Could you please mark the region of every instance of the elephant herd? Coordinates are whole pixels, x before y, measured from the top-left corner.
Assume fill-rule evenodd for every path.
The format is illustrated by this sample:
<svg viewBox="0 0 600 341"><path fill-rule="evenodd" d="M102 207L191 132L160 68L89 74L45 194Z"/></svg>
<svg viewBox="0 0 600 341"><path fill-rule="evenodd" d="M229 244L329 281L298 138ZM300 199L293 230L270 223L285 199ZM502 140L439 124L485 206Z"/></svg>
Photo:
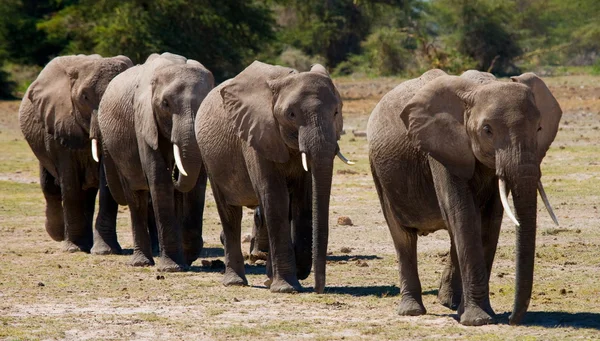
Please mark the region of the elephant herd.
<svg viewBox="0 0 600 341"><path fill-rule="evenodd" d="M40 181L46 204L46 231L69 252L82 251L97 254L122 253L116 234L117 205L129 205L134 245L132 266L155 265L153 255L159 254L156 265L159 271L185 271L199 256L203 246L202 227L206 185L210 181L223 230L221 237L225 252L224 285L247 285L241 248L242 207L255 208L256 243L266 244L268 285L272 292L295 292L302 289L299 280L307 278L314 266L315 292L324 293L331 185L335 155L350 164L337 145L343 128L342 99L324 66L316 64L307 73L255 61L239 74L215 87L212 73L199 62L169 53L151 55L143 64L136 66L125 56L106 58L96 55L63 56L52 59L26 91L19 112L20 128L40 164ZM515 300L509 323L518 325L527 309L531 296L535 250L537 191L556 223L541 182L540 164L556 134L562 111L544 82L530 72L504 82L487 73L472 71L453 77L440 70L430 70L418 78L403 82L383 97L371 114L367 129L370 165L381 206L397 252L401 295L399 315L425 315L417 266L417 237L445 228L451 236L451 260L443 272L438 298L448 308L457 309L462 325L492 324L494 313L490 305L488 284L504 211L517 226ZM516 215L509 209L507 195L512 190ZM99 189L99 207L95 225L92 218Z"/></svg>

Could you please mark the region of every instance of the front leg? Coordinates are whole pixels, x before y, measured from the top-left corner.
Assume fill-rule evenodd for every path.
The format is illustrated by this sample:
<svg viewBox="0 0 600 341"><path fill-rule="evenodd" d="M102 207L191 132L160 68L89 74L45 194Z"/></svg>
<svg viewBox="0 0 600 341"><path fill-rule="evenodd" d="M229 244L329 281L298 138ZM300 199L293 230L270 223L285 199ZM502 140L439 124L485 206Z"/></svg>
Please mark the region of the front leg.
<svg viewBox="0 0 600 341"><path fill-rule="evenodd" d="M95 224L93 238L94 242L91 251L92 254L98 254L102 255L107 254L122 254L122 249L117 239L116 226L116 222L118 209L118 205L109 190L105 173L104 160L104 156L102 156L101 162L99 168L100 172L99 195L99 210Z"/></svg>
<svg viewBox="0 0 600 341"><path fill-rule="evenodd" d="M200 256L203 246L202 230L203 224L203 215L205 200L206 185L207 181L206 172L201 172L198 179L195 187L190 192L184 193L176 192L177 208L179 223L182 228L183 246L183 250L185 263L189 266Z"/></svg>
<svg viewBox="0 0 600 341"><path fill-rule="evenodd" d="M494 315L489 303L489 297L488 274L484 257L481 228L481 212L475 207L474 195L468 182L452 174L436 160L429 158L430 166L432 171L436 193L441 211L455 245L461 274L463 291L463 299L459 308L460 322L465 325L482 325L494 322L490 315Z"/></svg>
<svg viewBox="0 0 600 341"><path fill-rule="evenodd" d="M170 175L169 168L159 156L151 161L146 171L152 204L154 211L156 224L158 232L160 251L159 261L157 267L159 271L172 272L184 271L188 268L184 261L182 243L182 234L181 227L175 217L175 190Z"/></svg>
<svg viewBox="0 0 600 341"><path fill-rule="evenodd" d="M297 273L298 279L304 279L308 277L311 271L313 254L312 251L313 244L312 227L312 183L311 174L307 172L302 179L298 180L293 186L291 190L291 198L290 207L292 238L296 260Z"/></svg>

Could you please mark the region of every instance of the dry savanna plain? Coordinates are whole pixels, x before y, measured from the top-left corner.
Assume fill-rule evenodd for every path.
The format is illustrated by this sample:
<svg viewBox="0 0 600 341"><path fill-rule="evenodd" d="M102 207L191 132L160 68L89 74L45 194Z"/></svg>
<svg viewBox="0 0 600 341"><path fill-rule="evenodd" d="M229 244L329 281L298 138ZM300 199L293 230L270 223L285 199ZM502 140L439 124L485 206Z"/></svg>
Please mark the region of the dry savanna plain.
<svg viewBox="0 0 600 341"><path fill-rule="evenodd" d="M344 99L345 134L339 143L346 156L357 162L352 168L336 160L330 212L330 235L326 293L314 295L312 275L302 283L307 292L295 294L272 294L265 286L265 265L246 263L249 287L223 287L218 259L223 259L223 250L219 241L220 223L212 195L208 191L204 222L205 250L189 271L182 273L159 273L153 268L135 268L128 266L129 255L96 256L82 253L61 253L59 243L52 241L44 229L44 201L38 182L38 164L20 132L17 121L18 101L0 102L0 340L197 340L201 339L236 340L304 339L313 340L404 340L409 339L504 340L509 339L534 340L600 339L600 76L566 76L545 78L564 111L559 133L542 165L545 187L560 222L560 227L554 226L539 199L535 275L532 300L523 325L514 327L507 324L514 293L514 256L515 228L505 216L496 259L490 281L491 302L497 314L497 324L479 327L464 327L458 323L456 314L436 302L438 284L449 249L449 235L443 230L418 239L419 268L427 314L419 317L400 317L396 313L399 296L397 264L393 245L381 211L369 169L365 131L370 112L383 95L402 80L398 79L337 79L336 83ZM132 243L128 209L119 207L118 234L121 245L131 253ZM251 232L252 210L245 209L242 234ZM340 216L348 216L354 225L337 225ZM243 250L248 253L249 243L243 243Z"/></svg>

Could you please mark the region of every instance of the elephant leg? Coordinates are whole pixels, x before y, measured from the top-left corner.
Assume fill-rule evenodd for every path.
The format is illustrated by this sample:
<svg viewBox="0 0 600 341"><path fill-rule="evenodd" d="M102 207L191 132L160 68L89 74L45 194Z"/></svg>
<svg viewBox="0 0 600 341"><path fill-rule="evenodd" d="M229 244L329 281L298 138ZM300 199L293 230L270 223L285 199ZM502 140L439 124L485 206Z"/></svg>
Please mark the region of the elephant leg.
<svg viewBox="0 0 600 341"><path fill-rule="evenodd" d="M201 173L196 185L194 189L186 193L176 192L176 201L180 223L182 227L183 243L183 250L185 263L189 266L200 256L203 246L202 230L203 224L203 214L205 201L206 183L207 180L206 173Z"/></svg>
<svg viewBox="0 0 600 341"><path fill-rule="evenodd" d="M99 210L95 225L93 238L94 243L90 253L99 255L110 254L122 254L122 249L118 241L116 230L116 224L118 208L118 204L113 197L108 187L108 186L104 167L101 160L100 171L99 198Z"/></svg>
<svg viewBox="0 0 600 341"><path fill-rule="evenodd" d="M273 292L293 292L302 290L296 272L296 265L295 254L291 238L291 231L289 211L289 195L286 186L273 186L273 188L265 188L264 192L260 192L260 196L261 206L264 210L265 222L267 226L269 238L269 257L271 262L272 272L272 282L269 289Z"/></svg>
<svg viewBox="0 0 600 341"><path fill-rule="evenodd" d="M312 229L312 183L310 173L305 173L308 175L292 189L290 207L292 238L292 243L294 247L296 262L296 269L298 278L302 280L307 278L311 272L313 254L312 253L313 242Z"/></svg>
<svg viewBox="0 0 600 341"><path fill-rule="evenodd" d="M63 241L65 237L65 229L63 211L61 189L55 178L51 175L49 171L40 164L40 182L46 203L46 214L45 229L52 239L56 241Z"/></svg>
<svg viewBox="0 0 600 341"><path fill-rule="evenodd" d="M89 208L90 198L91 194L81 188L81 184L77 170L73 169L61 171L60 178L61 190L63 201L63 211L65 227L65 237L62 248L66 252L79 252L77 251L89 252L93 243L93 234L90 220L93 215L93 208L90 216Z"/></svg>
<svg viewBox="0 0 600 341"><path fill-rule="evenodd" d="M438 294L438 301L444 306L453 310L457 310L460 304L462 297L462 283L457 255L456 251L456 247L452 237L450 238L451 242L450 259L447 260L440 282Z"/></svg>
<svg viewBox="0 0 600 341"><path fill-rule="evenodd" d="M254 222L251 241L250 242L250 257L251 261L255 261L259 259L268 260L269 240L268 233L261 207L257 206L254 212Z"/></svg>
<svg viewBox="0 0 600 341"><path fill-rule="evenodd" d="M146 170L152 204L154 210L161 252L157 266L159 271L168 272L177 272L187 270L187 266L184 261L182 242L182 229L176 217L175 202L175 191L170 172L168 167L161 158L157 157L151 160Z"/></svg>
<svg viewBox="0 0 600 341"><path fill-rule="evenodd" d="M130 210L132 230L134 246L133 254L129 263L133 266L150 266L155 264L153 259L149 233L148 230L148 191L131 191L125 190L125 196Z"/></svg>
<svg viewBox="0 0 600 341"><path fill-rule="evenodd" d="M397 254L400 285L401 301L398 308L398 314L403 315L414 316L426 314L426 310L422 301L422 289L418 273L417 252L417 233L403 227L391 205L390 200L384 192L375 168L371 164L371 169L385 219L391 234Z"/></svg>
<svg viewBox="0 0 600 341"><path fill-rule="evenodd" d="M221 235L224 246L225 254L225 273L222 282L225 286L235 286L248 285L247 279L245 275L244 260L241 248L241 231L242 207L228 205L219 190L214 185L213 192L218 212L222 223L223 231Z"/></svg>
<svg viewBox="0 0 600 341"><path fill-rule="evenodd" d="M496 251L502 222L503 210L497 187L496 191L490 200L486 204L481 213L482 221L482 240L488 278L488 283Z"/></svg>
<svg viewBox="0 0 600 341"><path fill-rule="evenodd" d="M481 224L481 211L476 208L473 194L469 183L449 173L447 169L434 159L430 158L430 163L436 192L442 215L447 225L456 248L462 281L463 295L458 311L462 325L482 325L492 323L494 314L489 303L489 292L488 275L485 263L482 241Z"/></svg>
<svg viewBox="0 0 600 341"><path fill-rule="evenodd" d="M159 241L158 232L153 205L151 198L148 198L148 230L151 246L153 256L159 256L160 252L160 245Z"/></svg>

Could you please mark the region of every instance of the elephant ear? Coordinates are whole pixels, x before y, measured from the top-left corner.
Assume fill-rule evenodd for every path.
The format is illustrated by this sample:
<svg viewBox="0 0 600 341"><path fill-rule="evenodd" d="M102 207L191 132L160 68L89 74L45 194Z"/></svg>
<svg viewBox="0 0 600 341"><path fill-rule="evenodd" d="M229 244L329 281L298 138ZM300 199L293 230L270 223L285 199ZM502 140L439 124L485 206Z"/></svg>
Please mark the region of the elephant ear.
<svg viewBox="0 0 600 341"><path fill-rule="evenodd" d="M143 136L145 142L154 150L158 150L158 130L153 108L152 103L152 99L154 87L154 80L141 83L138 88L135 94L134 105L135 119L138 124L136 124L137 134Z"/></svg>
<svg viewBox="0 0 600 341"><path fill-rule="evenodd" d="M37 78L30 86L28 92L28 96L40 118L43 123L46 132L54 137L58 142L67 147L72 148L81 148L87 145L88 136L84 129L77 122L75 110L71 95L73 83L78 76L76 69L68 65L68 61L77 57L72 57L68 60L64 59L70 57L58 57L51 61L41 72Z"/></svg>
<svg viewBox="0 0 600 341"><path fill-rule="evenodd" d="M540 113L540 125L542 129L538 133L538 153L540 160L544 158L558 131L560 119L562 115L562 111L559 104L546 85L540 78L533 73L526 73L516 77L511 77L512 81L521 83L527 85L533 92L535 103Z"/></svg>
<svg viewBox="0 0 600 341"><path fill-rule="evenodd" d="M289 153L286 145L280 134L279 126L274 116L273 109L273 103L274 93L268 82L278 79L295 72L295 70L279 66L275 66L255 61L227 84L221 88L220 92L224 106L229 114L238 136L263 157L275 162L284 163L289 160Z"/></svg>
<svg viewBox="0 0 600 341"><path fill-rule="evenodd" d="M472 81L454 76L441 76L432 80L420 89L416 93L405 106L401 114L401 118L407 128L409 137L420 150L429 154L447 168L451 173L464 179L469 179L473 176L475 164L475 157L472 151L465 125L465 112L467 111L466 94L476 86Z"/></svg>

